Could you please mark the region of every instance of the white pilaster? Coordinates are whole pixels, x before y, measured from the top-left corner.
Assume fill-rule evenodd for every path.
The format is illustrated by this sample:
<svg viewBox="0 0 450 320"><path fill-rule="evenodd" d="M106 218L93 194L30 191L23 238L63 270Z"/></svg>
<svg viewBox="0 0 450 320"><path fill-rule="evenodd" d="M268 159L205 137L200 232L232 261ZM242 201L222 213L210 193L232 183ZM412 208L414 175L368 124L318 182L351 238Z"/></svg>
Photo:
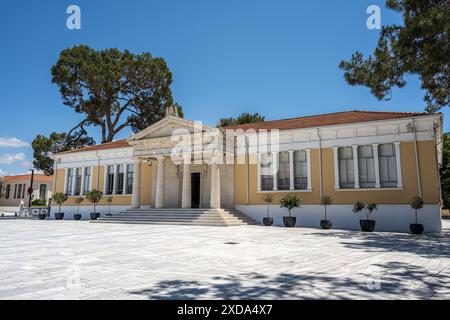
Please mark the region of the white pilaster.
<svg viewBox="0 0 450 320"><path fill-rule="evenodd" d="M289 152L289 156L290 174L290 189L292 192L295 188L294 181L294 152L295 151L291 150Z"/></svg>
<svg viewBox="0 0 450 320"><path fill-rule="evenodd" d="M214 209L218 209L221 207L220 196L220 166L215 162L214 161L211 165L211 188L210 203L210 207Z"/></svg>
<svg viewBox="0 0 450 320"><path fill-rule="evenodd" d="M183 170L182 191L182 208L190 208L192 207L191 200L191 167L190 163L185 161L183 165Z"/></svg>
<svg viewBox="0 0 450 320"><path fill-rule="evenodd" d="M113 169L114 174L113 185L113 193L115 196L118 192L118 165L116 164L114 164Z"/></svg>
<svg viewBox="0 0 450 320"><path fill-rule="evenodd" d="M158 157L157 172L156 191L155 208L163 208L164 206L164 198L165 180L164 182L165 176L165 158L164 156L160 156Z"/></svg>
<svg viewBox="0 0 450 320"><path fill-rule="evenodd" d="M85 179L85 167L82 167L81 170L82 170L81 174L82 174L81 178L80 195L84 195L84 191Z"/></svg>
<svg viewBox="0 0 450 320"><path fill-rule="evenodd" d="M257 155L257 191L261 191L261 153L258 152ZM250 161L249 161L247 165L250 165ZM250 157L250 155L247 156Z"/></svg>
<svg viewBox="0 0 450 320"><path fill-rule="evenodd" d="M141 170L141 160L139 159L135 159L134 162L133 184L132 197L132 203L131 208L135 209L139 209L140 207L140 200Z"/></svg>
<svg viewBox="0 0 450 320"><path fill-rule="evenodd" d="M68 189L67 191L68 184L67 186L68 176L68 170L69 172L68 168L65 168L64 179L64 189L63 189L64 191L63 192L67 194Z"/></svg>
<svg viewBox="0 0 450 320"><path fill-rule="evenodd" d="M333 147L334 163L334 181L335 189L340 189L339 174L339 166L338 151L339 147Z"/></svg>
<svg viewBox="0 0 450 320"><path fill-rule="evenodd" d="M399 188L403 188L402 173L401 161L400 146L400 142L396 142L394 143L395 147L396 157L397 175L397 187Z"/></svg>
<svg viewBox="0 0 450 320"><path fill-rule="evenodd" d="M278 153L276 152L272 152L272 160L273 178L273 190L276 191L278 190L278 181L277 177L278 171Z"/></svg>
<svg viewBox="0 0 450 320"><path fill-rule="evenodd" d="M359 171L358 152L358 145L354 145L352 146L353 152L354 170L354 187L355 189L359 189L360 188L359 181Z"/></svg>
<svg viewBox="0 0 450 320"><path fill-rule="evenodd" d="M75 194L76 179L77 175L77 168L75 168L73 169L72 184L72 190L71 195L74 196Z"/></svg>
<svg viewBox="0 0 450 320"><path fill-rule="evenodd" d="M128 164L123 164L124 175L123 178L123 191L122 191L124 195L127 194L128 194L127 187L127 181L128 177L127 176Z"/></svg>
<svg viewBox="0 0 450 320"><path fill-rule="evenodd" d="M379 188L381 187L380 180L379 160L379 156L378 149L379 144L374 144L372 145L373 149L374 162L375 170L375 188Z"/></svg>
<svg viewBox="0 0 450 320"><path fill-rule="evenodd" d="M312 184L311 167L311 149L306 149L307 163L307 190L312 190Z"/></svg>
<svg viewBox="0 0 450 320"><path fill-rule="evenodd" d="M104 165L104 179L103 194L105 195L107 194L108 178L107 180L108 176L108 165Z"/></svg>

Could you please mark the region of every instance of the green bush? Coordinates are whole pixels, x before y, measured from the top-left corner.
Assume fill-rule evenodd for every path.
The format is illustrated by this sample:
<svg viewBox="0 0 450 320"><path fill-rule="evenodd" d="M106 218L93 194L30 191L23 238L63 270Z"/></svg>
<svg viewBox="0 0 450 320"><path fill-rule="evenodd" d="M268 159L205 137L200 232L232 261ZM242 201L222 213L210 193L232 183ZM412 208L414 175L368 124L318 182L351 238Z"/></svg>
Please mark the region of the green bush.
<svg viewBox="0 0 450 320"><path fill-rule="evenodd" d="M86 199L94 205L94 213L96 213L96 205L101 199L103 195L101 191L94 189L93 190L87 193L86 195Z"/></svg>
<svg viewBox="0 0 450 320"><path fill-rule="evenodd" d="M31 206L46 206L46 200L45 200L36 199L32 201Z"/></svg>
<svg viewBox="0 0 450 320"><path fill-rule="evenodd" d="M61 212L61 208L62 204L68 200L68 196L64 193L58 192L54 194L52 199L59 205L59 213Z"/></svg>
<svg viewBox="0 0 450 320"><path fill-rule="evenodd" d="M321 198L321 203L324 207L325 209L325 220L327 220L327 206L332 204L333 203L333 199L329 196L325 195Z"/></svg>
<svg viewBox="0 0 450 320"><path fill-rule="evenodd" d="M291 214L292 209L296 208L301 207L302 201L302 200L298 198L295 194L289 194L285 196L280 200L281 208L287 208L288 210L289 216L290 218Z"/></svg>
<svg viewBox="0 0 450 320"><path fill-rule="evenodd" d="M422 209L424 204L424 200L421 198L417 196L413 198L409 201L411 208L415 210L415 219L417 225L418 223L418 210Z"/></svg>

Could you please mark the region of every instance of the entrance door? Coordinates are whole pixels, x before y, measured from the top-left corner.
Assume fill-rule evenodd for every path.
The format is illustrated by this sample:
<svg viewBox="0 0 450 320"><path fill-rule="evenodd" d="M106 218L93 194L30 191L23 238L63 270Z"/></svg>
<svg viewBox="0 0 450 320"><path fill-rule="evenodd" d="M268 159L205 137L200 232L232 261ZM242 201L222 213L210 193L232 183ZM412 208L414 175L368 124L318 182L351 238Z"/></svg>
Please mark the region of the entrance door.
<svg viewBox="0 0 450 320"><path fill-rule="evenodd" d="M199 208L200 206L200 173L192 173L191 176L191 204L192 208Z"/></svg>

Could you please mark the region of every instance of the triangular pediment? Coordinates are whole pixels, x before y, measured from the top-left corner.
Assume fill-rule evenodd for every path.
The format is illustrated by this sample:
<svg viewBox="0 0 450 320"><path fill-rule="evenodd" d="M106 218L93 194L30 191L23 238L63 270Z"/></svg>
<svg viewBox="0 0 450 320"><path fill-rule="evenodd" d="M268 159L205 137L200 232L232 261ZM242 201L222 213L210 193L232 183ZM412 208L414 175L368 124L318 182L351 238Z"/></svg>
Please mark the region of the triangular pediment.
<svg viewBox="0 0 450 320"><path fill-rule="evenodd" d="M201 128L203 132L208 131L212 129L212 127L203 124L201 127L193 121L188 120L181 118L173 116L166 116L166 117L147 128L132 136L128 141L135 141L166 137L170 138L173 134L177 135L189 133L194 133L196 127Z"/></svg>

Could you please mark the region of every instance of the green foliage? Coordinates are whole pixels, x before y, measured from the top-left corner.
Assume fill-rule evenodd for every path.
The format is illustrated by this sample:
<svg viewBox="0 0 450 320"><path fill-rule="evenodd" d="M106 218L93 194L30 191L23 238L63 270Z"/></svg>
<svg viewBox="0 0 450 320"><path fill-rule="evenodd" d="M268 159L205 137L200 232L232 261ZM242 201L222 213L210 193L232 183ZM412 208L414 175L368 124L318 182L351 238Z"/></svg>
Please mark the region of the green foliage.
<svg viewBox="0 0 450 320"><path fill-rule="evenodd" d="M81 197L77 197L76 199L75 197L75 202L78 206L83 202L84 202L85 199Z"/></svg>
<svg viewBox="0 0 450 320"><path fill-rule="evenodd" d="M449 42L450 26L450 4L448 0L386 0L386 7L403 15L403 24L397 25L383 26L377 46L373 54L366 58L359 52L354 53L350 61L342 61L339 66L344 72L345 79L351 85L360 85L368 87L376 98L388 100L391 98L391 91L393 87L403 88L406 84L406 75L416 75L420 78L422 89L426 91L424 99L427 105L427 111L436 111L445 106L449 106L450 96L450 70L449 66L450 48Z"/></svg>
<svg viewBox="0 0 450 320"><path fill-rule="evenodd" d="M370 203L372 204L368 204L366 205L366 209L370 214L374 213L372 212L377 210L377 205L374 203Z"/></svg>
<svg viewBox="0 0 450 320"><path fill-rule="evenodd" d="M362 211L365 207L365 204L363 202L359 201L355 202L357 203L354 203L353 209L353 213L357 214Z"/></svg>
<svg viewBox="0 0 450 320"><path fill-rule="evenodd" d="M82 147L94 145L95 141L91 137L86 136L86 132L80 131L68 134L64 132L60 133L52 132L49 137L41 135L37 135L32 144L34 161L33 164L36 169L41 170L47 175L53 175L53 166L54 162L50 157L52 154Z"/></svg>
<svg viewBox="0 0 450 320"><path fill-rule="evenodd" d="M51 70L52 82L58 85L64 104L83 116L83 120L76 126L81 128L85 125L100 126L102 134L102 142L111 142L117 133L129 125L135 133L164 118L167 107L174 105L171 89L172 75L164 59L152 57L151 53L133 54L127 50L123 51L114 48L97 51L85 45L81 45L66 49L61 52L58 60ZM175 105L180 109L180 105Z"/></svg>
<svg viewBox="0 0 450 320"><path fill-rule="evenodd" d="M46 206L46 200L44 200L36 199L32 201L31 204L33 206Z"/></svg>
<svg viewBox="0 0 450 320"><path fill-rule="evenodd" d="M282 208L287 208L288 210L289 216L291 216L291 213L292 209L300 207L303 201L300 199L294 194L289 194L285 196L280 200L281 209Z"/></svg>
<svg viewBox="0 0 450 320"><path fill-rule="evenodd" d="M423 208L424 203L423 199L417 196L415 197L413 197L409 202L410 205L412 209L418 210Z"/></svg>
<svg viewBox="0 0 450 320"><path fill-rule="evenodd" d="M94 208L94 213L96 213L96 205L101 199L103 195L101 191L94 189L92 190L86 194L86 199L93 204Z"/></svg>
<svg viewBox="0 0 450 320"><path fill-rule="evenodd" d="M273 195L271 194L267 194L263 196L263 201L267 204L272 203L273 201Z"/></svg>
<svg viewBox="0 0 450 320"><path fill-rule="evenodd" d="M217 127L223 128L224 127L236 125L248 124L255 123L264 122L266 118L258 113L251 114L249 113L242 113L236 118L231 117L227 118L221 118L218 123Z"/></svg>
<svg viewBox="0 0 450 320"><path fill-rule="evenodd" d="M446 209L450 208L450 133L445 133L443 136L443 151L442 149L443 154L442 167L440 168L441 188L443 204Z"/></svg>
<svg viewBox="0 0 450 320"><path fill-rule="evenodd" d="M332 197L325 195L321 198L321 204L325 206L331 205L333 202L333 201Z"/></svg>
<svg viewBox="0 0 450 320"><path fill-rule="evenodd" d="M61 208L62 204L68 200L68 196L64 193L60 192L58 192L54 194L52 198L54 202L55 201L58 204L59 208L59 212L61 212Z"/></svg>

